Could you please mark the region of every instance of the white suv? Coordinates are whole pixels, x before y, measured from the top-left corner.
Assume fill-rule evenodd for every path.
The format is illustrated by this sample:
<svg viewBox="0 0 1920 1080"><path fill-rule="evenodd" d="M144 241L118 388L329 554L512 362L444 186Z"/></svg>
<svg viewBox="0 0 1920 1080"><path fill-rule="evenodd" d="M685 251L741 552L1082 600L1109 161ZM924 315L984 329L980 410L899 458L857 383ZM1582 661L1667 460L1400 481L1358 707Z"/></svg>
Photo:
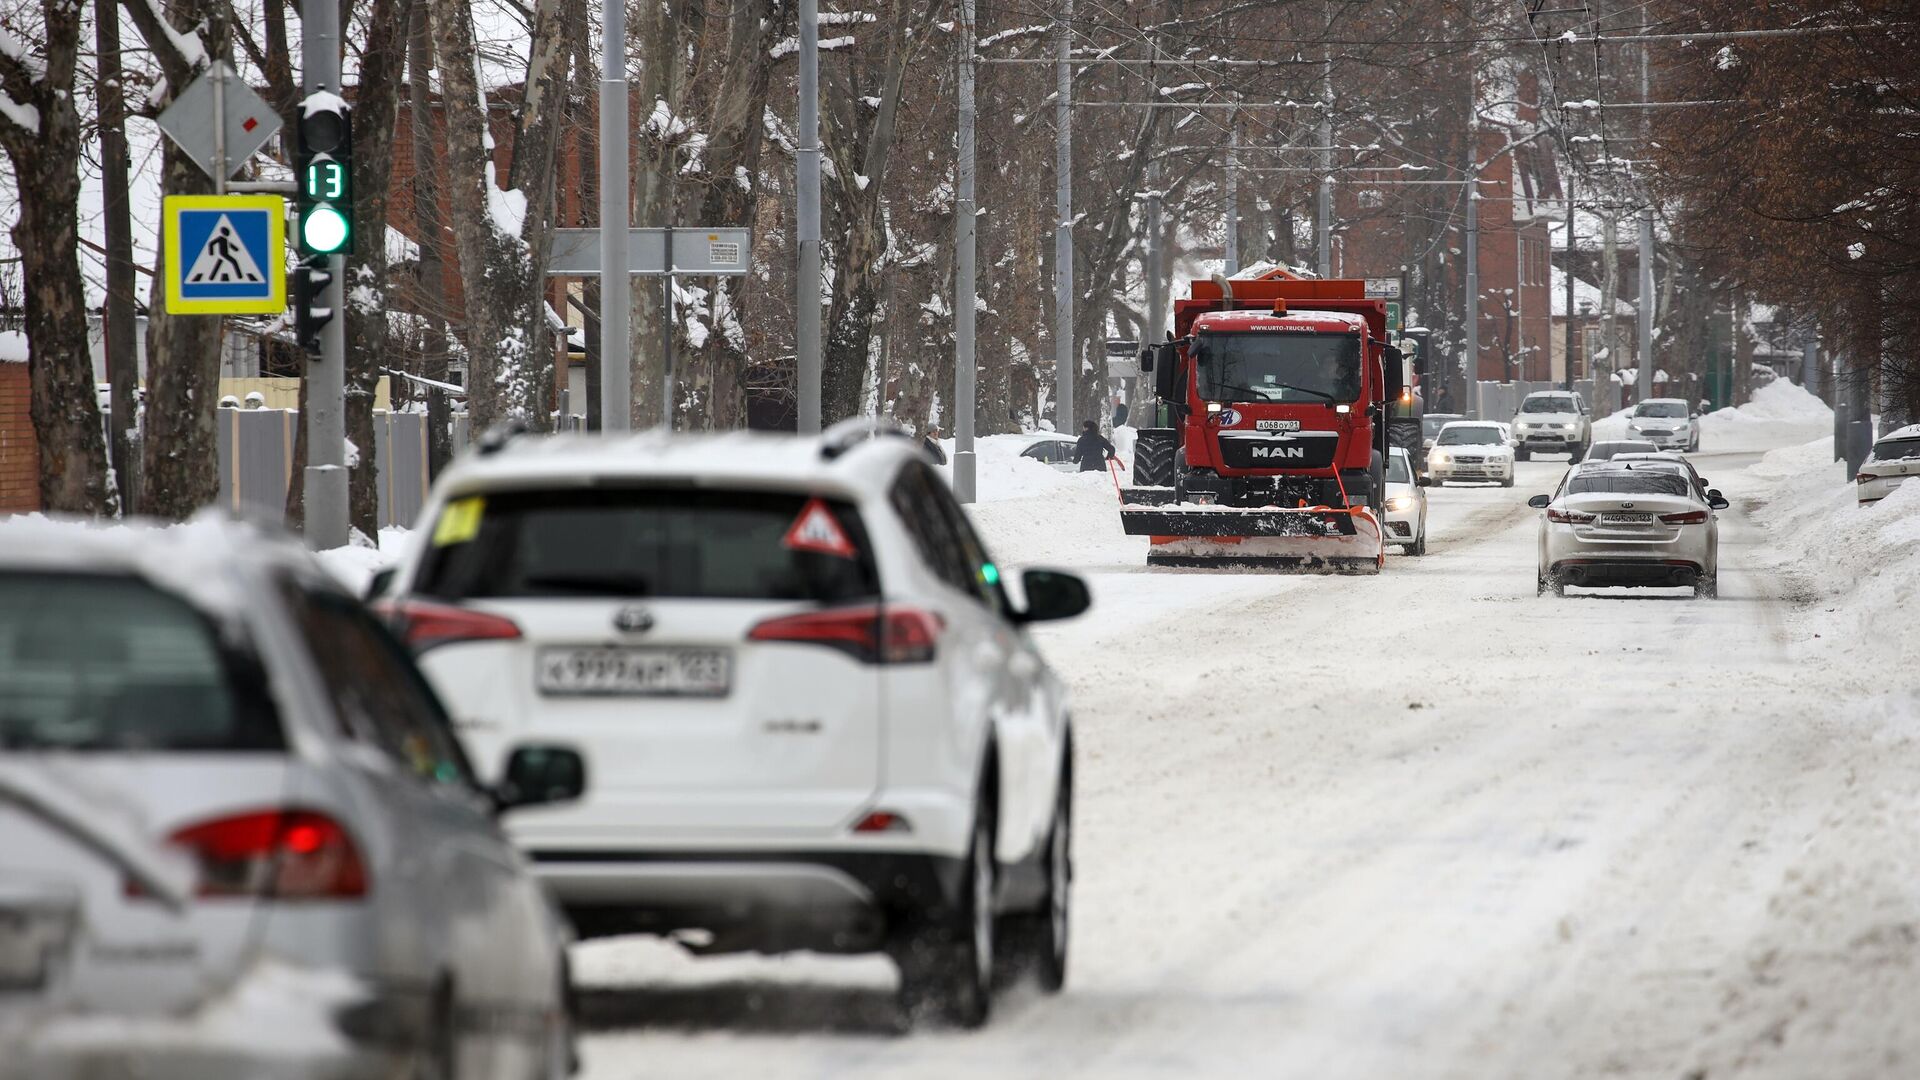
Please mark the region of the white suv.
<svg viewBox="0 0 1920 1080"><path fill-rule="evenodd" d="M1579 462L1592 440L1590 417L1584 401L1576 392L1561 391L1537 391L1529 394L1522 400L1513 422L1516 457L1525 462L1532 453L1568 453L1570 461Z"/></svg>
<svg viewBox="0 0 1920 1080"><path fill-rule="evenodd" d="M596 770L580 802L516 815L509 830L582 934L669 933L696 951L887 951L898 964L909 1018L930 1010L965 1027L985 1022L995 971L1034 970L1044 990L1058 990L1066 973L1072 762L1066 693L1024 630L1028 623L1079 615L1090 603L1084 582L1069 574L1029 569L1016 605L964 513L916 443L868 422L848 422L815 439L753 434L522 438L465 458L435 484L414 547L385 586L384 610L417 652L482 772L498 769L508 748L531 737L578 745Z"/></svg>

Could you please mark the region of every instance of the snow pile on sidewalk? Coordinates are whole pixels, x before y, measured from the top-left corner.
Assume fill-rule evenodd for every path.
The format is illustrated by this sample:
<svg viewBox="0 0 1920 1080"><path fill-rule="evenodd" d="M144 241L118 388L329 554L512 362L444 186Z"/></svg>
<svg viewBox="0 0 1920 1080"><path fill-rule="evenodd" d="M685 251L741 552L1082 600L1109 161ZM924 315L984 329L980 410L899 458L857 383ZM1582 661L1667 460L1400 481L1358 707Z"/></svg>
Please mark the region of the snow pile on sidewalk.
<svg viewBox="0 0 1920 1080"><path fill-rule="evenodd" d="M1796 383L1781 379L1756 390L1749 402L1736 408L1713 411L1700 418L1703 451L1755 451L1802 443L1830 433L1833 413L1825 403ZM1594 438L1601 441L1631 438L1626 429L1630 408L1593 421Z"/></svg>
<svg viewBox="0 0 1920 1080"><path fill-rule="evenodd" d="M992 555L1003 564L1067 566L1083 569L1134 568L1144 563L1145 540L1121 533L1118 511L1118 494L1114 473L1065 471L1020 454L1038 440L1060 438L1052 435L1006 434L976 439L976 503L968 508ZM1122 428L1113 437L1120 460L1130 465L1131 429ZM952 460L953 442L947 439L941 443ZM1128 473L1120 470L1117 483L1128 484ZM951 464L941 471L951 480Z"/></svg>
<svg viewBox="0 0 1920 1080"><path fill-rule="evenodd" d="M1752 515L1771 531L1775 547L1785 558L1779 568L1801 584L1817 608L1808 619L1819 638L1808 638L1805 646L1820 648L1820 661L1865 672L1892 671L1884 663L1894 657L1920 655L1920 621L1911 614L1920 608L1920 482L1909 481L1875 504L1858 505L1854 484L1847 482L1843 463L1833 461L1830 437L1770 452L1741 479L1735 493L1765 500Z"/></svg>
<svg viewBox="0 0 1920 1080"><path fill-rule="evenodd" d="M373 577L380 571L397 563L411 534L409 529L395 525L381 529L377 547L361 533L354 533L354 542L344 547L322 550L316 554L323 567L345 587L356 595L363 596Z"/></svg>

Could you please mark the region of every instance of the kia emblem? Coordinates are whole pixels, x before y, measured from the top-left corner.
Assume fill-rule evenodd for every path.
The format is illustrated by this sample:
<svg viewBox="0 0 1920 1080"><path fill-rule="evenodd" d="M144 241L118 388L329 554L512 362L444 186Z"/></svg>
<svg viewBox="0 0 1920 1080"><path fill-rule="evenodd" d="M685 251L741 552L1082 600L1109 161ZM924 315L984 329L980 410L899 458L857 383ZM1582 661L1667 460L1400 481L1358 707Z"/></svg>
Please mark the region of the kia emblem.
<svg viewBox="0 0 1920 1080"><path fill-rule="evenodd" d="M617 612L613 620L616 629L627 632L640 633L652 629L655 624L654 616L644 607L633 606L624 608Z"/></svg>
<svg viewBox="0 0 1920 1080"><path fill-rule="evenodd" d="M1635 505L1633 502L1622 502L1620 506L1624 509L1633 509Z"/></svg>

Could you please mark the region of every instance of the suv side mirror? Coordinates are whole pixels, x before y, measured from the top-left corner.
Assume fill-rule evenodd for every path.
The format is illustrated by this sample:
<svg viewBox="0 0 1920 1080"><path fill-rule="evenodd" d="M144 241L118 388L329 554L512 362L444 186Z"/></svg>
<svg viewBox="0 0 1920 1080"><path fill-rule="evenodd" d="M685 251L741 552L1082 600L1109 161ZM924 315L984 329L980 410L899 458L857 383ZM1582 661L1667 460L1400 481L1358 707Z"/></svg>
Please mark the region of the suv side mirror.
<svg viewBox="0 0 1920 1080"><path fill-rule="evenodd" d="M514 748L509 758L502 779L492 793L498 811L577 800L586 790L586 767L583 757L572 748L550 745L529 745Z"/></svg>
<svg viewBox="0 0 1920 1080"><path fill-rule="evenodd" d="M1040 569L1029 569L1022 574L1022 584L1026 599L1026 608L1016 614L1016 621L1025 624L1071 618L1086 612L1091 606L1090 592L1083 579L1071 573Z"/></svg>
<svg viewBox="0 0 1920 1080"><path fill-rule="evenodd" d="M1531 497L1528 501L1527 506L1538 509L1544 509L1548 507L1552 500L1551 496L1543 494Z"/></svg>
<svg viewBox="0 0 1920 1080"><path fill-rule="evenodd" d="M372 600L381 596L392 582L397 572L397 567L387 567L376 572L371 578L365 591L364 600Z"/></svg>

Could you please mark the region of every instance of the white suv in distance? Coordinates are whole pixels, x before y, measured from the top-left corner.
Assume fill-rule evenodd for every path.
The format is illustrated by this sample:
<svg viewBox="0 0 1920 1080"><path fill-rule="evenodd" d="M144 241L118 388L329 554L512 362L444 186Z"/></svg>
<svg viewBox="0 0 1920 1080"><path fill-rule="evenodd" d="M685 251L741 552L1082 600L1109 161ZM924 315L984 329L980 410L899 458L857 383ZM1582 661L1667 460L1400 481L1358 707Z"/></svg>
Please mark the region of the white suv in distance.
<svg viewBox="0 0 1920 1080"><path fill-rule="evenodd" d="M1528 460L1531 453L1568 453L1571 461L1579 461L1592 441L1590 418L1584 401L1578 394L1568 391L1536 391L1523 398L1513 422L1516 452L1519 460Z"/></svg>
<svg viewBox="0 0 1920 1080"><path fill-rule="evenodd" d="M509 744L533 738L578 744L595 762L595 784L579 803L517 815L510 829L583 937L636 932L674 935L695 952L886 951L898 964L908 1018L932 1012L964 1027L985 1022L995 970L1033 969L1048 992L1064 981L1069 907L1072 758L1066 692L1024 630L1030 623L1079 615L1090 603L1084 583L1069 574L1028 569L1017 605L962 510L914 441L862 421L811 439L755 434L524 438L464 459L435 485L413 549L387 584L387 611L446 700L480 769L496 768Z"/></svg>
<svg viewBox="0 0 1920 1080"><path fill-rule="evenodd" d="M1648 399L1637 404L1627 418L1627 438L1645 440L1659 449L1693 452L1700 448L1699 416L1686 401L1679 399Z"/></svg>
<svg viewBox="0 0 1920 1080"><path fill-rule="evenodd" d="M1505 424L1478 421L1455 421L1447 424L1441 429L1428 455L1428 480L1436 487L1451 481L1497 481L1504 487L1512 487L1515 481L1514 453Z"/></svg>

